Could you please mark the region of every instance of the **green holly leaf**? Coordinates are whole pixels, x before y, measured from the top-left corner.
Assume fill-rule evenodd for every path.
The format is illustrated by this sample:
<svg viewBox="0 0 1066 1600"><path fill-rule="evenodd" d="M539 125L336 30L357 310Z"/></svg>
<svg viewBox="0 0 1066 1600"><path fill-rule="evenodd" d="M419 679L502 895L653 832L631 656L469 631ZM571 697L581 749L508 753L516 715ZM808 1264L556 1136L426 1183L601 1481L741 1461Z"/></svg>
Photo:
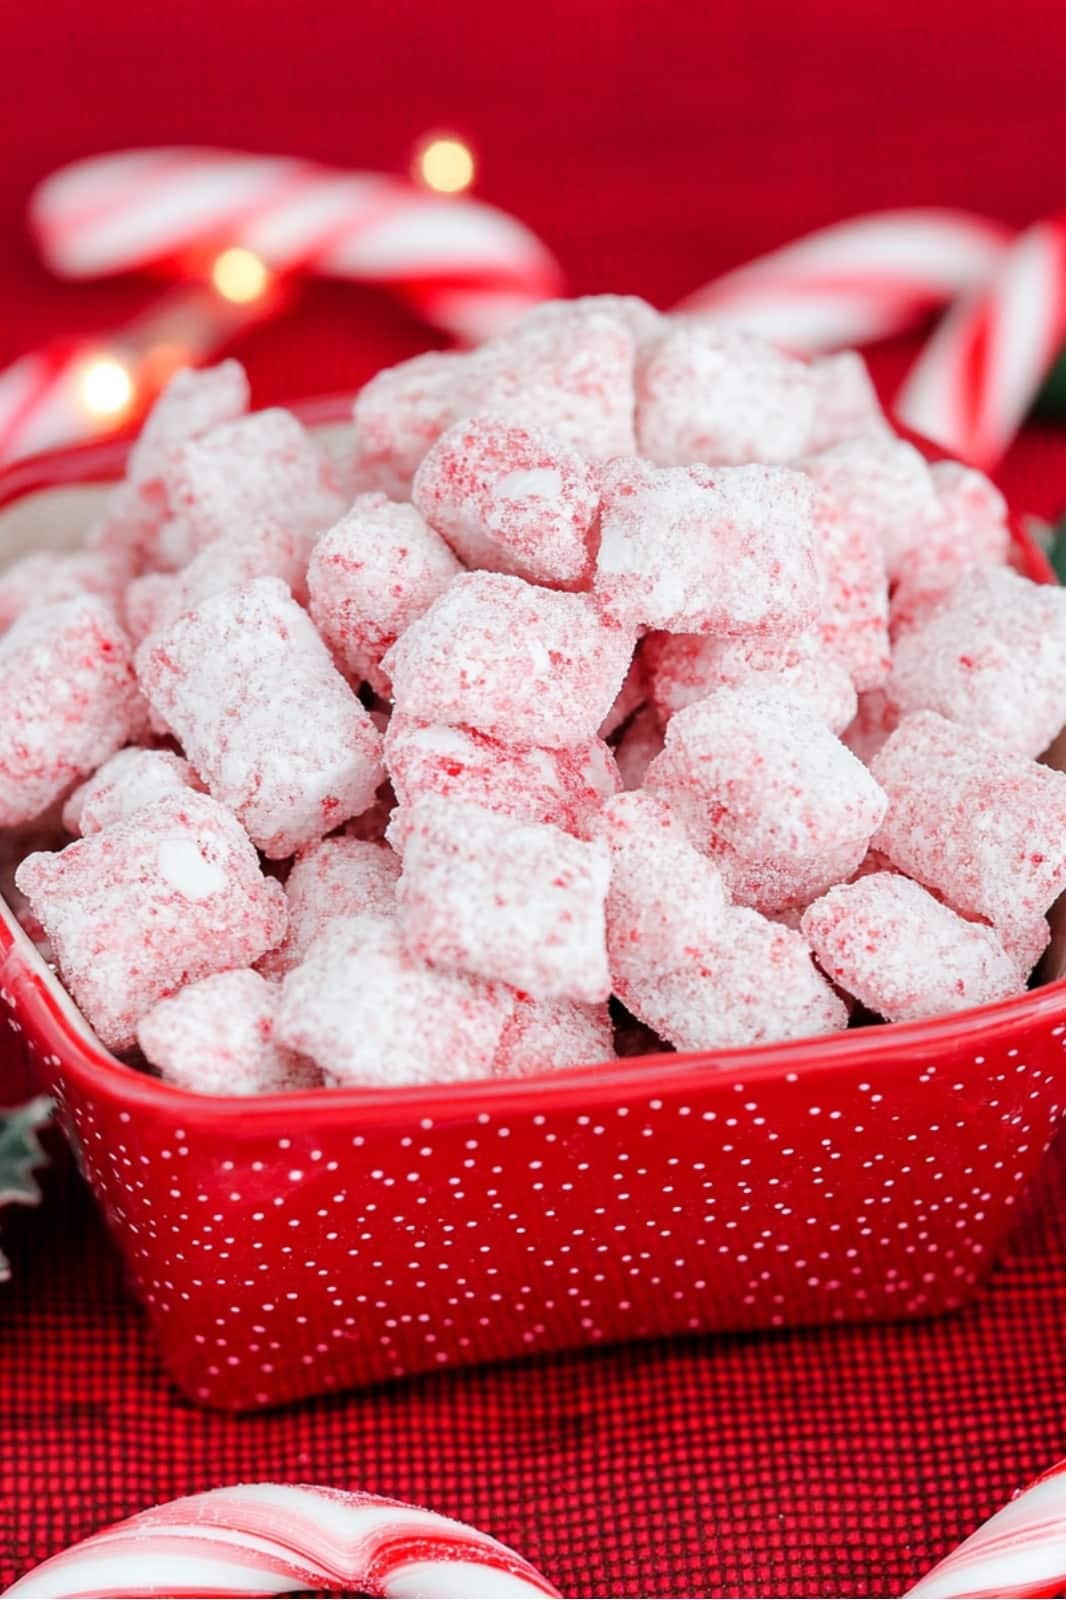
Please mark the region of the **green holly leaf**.
<svg viewBox="0 0 1066 1600"><path fill-rule="evenodd" d="M0 1206L15 1203L32 1206L40 1201L41 1192L34 1176L34 1169L45 1163L46 1158L37 1136L37 1130L50 1119L53 1103L46 1097L39 1097L18 1107L0 1111ZM10 1277L10 1264L0 1251L0 1282Z"/></svg>
<svg viewBox="0 0 1066 1600"><path fill-rule="evenodd" d="M1048 552L1048 558L1061 584L1066 584L1066 516L1065 514L1051 531Z"/></svg>
<svg viewBox="0 0 1066 1600"><path fill-rule="evenodd" d="M1064 349L1046 378L1036 401L1035 414L1040 418L1052 420L1066 420L1066 349Z"/></svg>

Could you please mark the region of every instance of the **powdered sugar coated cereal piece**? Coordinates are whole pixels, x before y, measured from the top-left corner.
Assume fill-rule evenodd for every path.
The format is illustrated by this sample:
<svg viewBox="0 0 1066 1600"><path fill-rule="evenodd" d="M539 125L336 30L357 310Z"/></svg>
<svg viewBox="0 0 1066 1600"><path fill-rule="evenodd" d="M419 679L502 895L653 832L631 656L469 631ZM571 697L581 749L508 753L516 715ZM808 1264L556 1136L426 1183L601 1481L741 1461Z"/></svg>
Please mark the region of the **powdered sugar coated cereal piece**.
<svg viewBox="0 0 1066 1600"><path fill-rule="evenodd" d="M106 760L143 729L145 706L138 690L129 643L108 604L96 596L84 595L25 612L0 640L0 826L10 827L37 817L71 785Z"/></svg>
<svg viewBox="0 0 1066 1600"><path fill-rule="evenodd" d="M856 716L839 737L862 763L867 767L898 724L899 718L895 707L883 689L874 689L859 695Z"/></svg>
<svg viewBox="0 0 1066 1600"><path fill-rule="evenodd" d="M669 808L648 793L619 796L604 806L603 828L613 856L607 908L609 958L614 989L632 1013L680 1050L723 1048L835 1031L846 1026L846 1009L815 968L804 939L749 910L728 906L715 864L695 850Z"/></svg>
<svg viewBox="0 0 1066 1600"><path fill-rule="evenodd" d="M282 858L312 843L371 805L384 774L380 759L381 737L369 716L333 664L312 623L279 580L264 578L212 597L142 643L137 654L138 671L149 702L175 734L210 792L232 810L267 857Z"/></svg>
<svg viewBox="0 0 1066 1600"><path fill-rule="evenodd" d="M182 369L171 377L156 399L130 452L127 464L127 478L136 485L158 477L162 466L174 448L244 415L248 409L250 396L247 377L241 363L231 359L205 370Z"/></svg>
<svg viewBox="0 0 1066 1600"><path fill-rule="evenodd" d="M591 297L586 300L545 302L526 314L514 327L483 345L469 357L467 405L454 417L482 414L533 429L545 429L592 461L635 451L633 374L636 348L635 319L610 297Z"/></svg>
<svg viewBox="0 0 1066 1600"><path fill-rule="evenodd" d="M849 523L863 529L880 543L889 579L896 580L913 550L922 543L926 522L935 511L936 499L930 468L915 446L888 434L848 440L808 459L805 466L819 489L829 496Z"/></svg>
<svg viewBox="0 0 1066 1600"><path fill-rule="evenodd" d="M18 869L17 881L49 934L67 987L106 1046L121 1051L133 1045L138 1022L158 1001L215 972L248 965L283 938L286 922L285 894L280 884L263 877L253 845L230 812L206 795L187 791L167 795L115 825L70 844L58 854L31 854Z"/></svg>
<svg viewBox="0 0 1066 1600"><path fill-rule="evenodd" d="M420 720L470 726L508 743L561 747L592 739L615 698L630 663L635 641L632 633L604 621L589 597L541 589L514 577L477 572L460 575L426 613L406 630L381 663L391 679L397 709Z"/></svg>
<svg viewBox="0 0 1066 1600"><path fill-rule="evenodd" d="M810 450L814 417L814 388L808 366L755 336L690 317L674 317L666 329L642 348L637 370L637 433L640 454L661 466L681 466L700 461L709 465L737 465L793 461Z"/></svg>
<svg viewBox="0 0 1066 1600"><path fill-rule="evenodd" d="M503 1031L492 1068L494 1078L526 1077L576 1066L598 1064L615 1059L613 1028L607 1004L587 1005L557 1000L536 1000L518 993L512 1015Z"/></svg>
<svg viewBox="0 0 1066 1600"><path fill-rule="evenodd" d="M857 715L857 696L848 672L826 649L818 633L810 630L796 635L766 638L739 636L735 638L680 634L649 634L642 648L650 680L653 704L663 724L675 713L720 687L734 687L742 683L776 683L792 689L837 734Z"/></svg>
<svg viewBox="0 0 1066 1600"><path fill-rule="evenodd" d="M424 517L449 543L466 565L517 575L532 582L565 587L579 587L592 569L589 538L599 502L593 476L580 455L547 431L479 416L462 421L442 436L422 460L413 483L412 500Z"/></svg>
<svg viewBox="0 0 1066 1600"><path fill-rule="evenodd" d="M715 469L699 466L656 469L635 458L611 462L601 475L601 535L593 586L595 596L611 619L623 625L692 633L793 633L813 621L823 587L813 554L812 493L802 474L778 467L750 466Z"/></svg>
<svg viewBox="0 0 1066 1600"><path fill-rule="evenodd" d="M871 762L871 771L888 795L890 806L872 842L897 868L937 892L960 914L990 921L1008 948L1018 953L1027 947L1035 926L1066 887L1066 775L1007 750L1001 742L973 729L963 729L934 712L923 710L905 718Z"/></svg>
<svg viewBox="0 0 1066 1600"><path fill-rule="evenodd" d="M1019 971L993 930L965 920L914 882L896 873L873 873L856 882L835 887L805 911L802 928L826 974L869 1009L888 1021L910 1021L957 1011L1005 998L1025 987Z"/></svg>
<svg viewBox="0 0 1066 1600"><path fill-rule="evenodd" d="M617 792L621 784L617 767L609 748L598 739L561 749L506 745L468 728L425 723L396 712L392 718L385 738L384 755L398 802L387 832L391 844L401 853L406 844L410 806L427 794L474 804L515 821L549 823L584 838L602 797Z"/></svg>
<svg viewBox="0 0 1066 1600"><path fill-rule="evenodd" d="M321 1084L321 1074L314 1064L283 1047L274 1036L275 1015L280 1001L280 989L246 968L216 974L190 985L171 998L161 1001L141 1019L137 1032L138 1043L149 1062L158 1069L163 1080L184 1089L203 1094L244 1096L307 1089Z"/></svg>
<svg viewBox="0 0 1066 1600"><path fill-rule="evenodd" d="M463 568L450 549L413 506L390 501L384 495L375 493L360 496L341 520L315 543L307 573L311 615L341 670L353 680L368 680L379 694L389 694L390 684L379 666L384 655L404 630L428 609Z"/></svg>
<svg viewBox="0 0 1066 1600"><path fill-rule="evenodd" d="M824 597L817 627L827 652L847 670L857 690L864 693L882 686L892 665L889 632L889 583L880 535L859 513L841 504L825 484L817 483L813 506L813 522L816 559L824 583Z"/></svg>
<svg viewBox="0 0 1066 1600"><path fill-rule="evenodd" d="M138 644L163 623L164 619L173 620L170 614L177 578L176 573L148 572L134 578L126 587L123 604L123 618L127 632L134 644Z"/></svg>
<svg viewBox="0 0 1066 1600"><path fill-rule="evenodd" d="M110 604L117 614L129 570L121 559L101 552L82 550L68 553L38 552L25 555L0 572L0 633L6 630L26 611L89 594L95 595Z"/></svg>
<svg viewBox="0 0 1066 1600"><path fill-rule="evenodd" d="M933 710L963 726L978 728L1022 754L1035 757L1048 748L1066 722L1066 592L1056 586L1035 583L1005 567L977 567L964 574L927 621L898 640L887 694L902 715L921 709Z"/></svg>
<svg viewBox="0 0 1066 1600"><path fill-rule="evenodd" d="M266 576L280 578L300 600L305 593L306 541L287 527L273 524L212 542L177 573L150 573L132 581L126 592L126 616L131 631L138 641L165 627L213 595L232 588L240 588L256 578Z"/></svg>
<svg viewBox="0 0 1066 1600"><path fill-rule="evenodd" d="M923 527L921 540L910 549L891 597L891 628L895 638L926 620L950 592L961 575L974 567L1004 567L1009 557L1010 541L1006 501L985 475L954 461L933 462L929 469L935 492L935 503Z"/></svg>
<svg viewBox="0 0 1066 1600"><path fill-rule="evenodd" d="M190 764L170 751L131 747L120 751L100 766L90 779L69 796L62 813L64 827L72 834L86 836L125 819L143 806L153 803L164 795L186 789L202 790L202 786Z"/></svg>
<svg viewBox="0 0 1066 1600"><path fill-rule="evenodd" d="M599 730L600 738L606 740L621 728L648 700L648 683L640 647L638 646L618 694Z"/></svg>
<svg viewBox="0 0 1066 1600"><path fill-rule="evenodd" d="M567 999L589 1003L606 999L610 990L605 948L604 905L609 871L607 849L600 841L580 841L550 825L519 823L477 807L431 795L418 801L411 809L398 897L404 938L413 954L438 966L508 983L538 999Z"/></svg>
<svg viewBox="0 0 1066 1600"><path fill-rule="evenodd" d="M843 351L813 358L808 365L814 403L812 431L808 449L812 452L819 452L850 439L867 436L892 437L892 431L881 407L863 357L857 351Z"/></svg>
<svg viewBox="0 0 1066 1600"><path fill-rule="evenodd" d="M387 845L348 837L329 837L297 856L285 884L289 924L284 941L259 961L259 971L270 978L281 978L301 962L313 941L333 917L369 914L388 916L395 914L396 890L401 861Z"/></svg>
<svg viewBox="0 0 1066 1600"><path fill-rule="evenodd" d="M760 684L718 690L676 714L666 729L665 748L646 773L646 787L672 805L696 845L718 861L735 900L767 912L810 901L831 885L849 876L858 866L885 811L886 797L866 769L792 690Z"/></svg>
<svg viewBox="0 0 1066 1600"><path fill-rule="evenodd" d="M502 985L428 967L406 948L394 919L365 914L332 919L311 945L304 961L285 978L275 1034L286 1046L316 1060L328 1085L381 1085L457 1082L490 1077L502 1034L513 1012L514 992Z"/></svg>
<svg viewBox="0 0 1066 1600"><path fill-rule="evenodd" d="M343 511L343 504L324 485L320 459L306 431L291 413L276 407L227 423L173 450L161 473L168 514L159 531L157 564L170 570L182 567L207 546L235 531L247 534L275 524L303 537L306 553L321 530L329 527Z"/></svg>
<svg viewBox="0 0 1066 1600"><path fill-rule="evenodd" d="M429 352L380 371L360 391L354 403L355 439L354 476L367 489L376 489L397 500L407 499L417 466L438 437L461 416L468 413L469 355L455 352Z"/></svg>
<svg viewBox="0 0 1066 1600"><path fill-rule="evenodd" d="M653 707L647 706L639 711L624 728L616 748L615 757L624 790L631 791L642 788L647 771L651 763L661 752L664 746L661 724Z"/></svg>

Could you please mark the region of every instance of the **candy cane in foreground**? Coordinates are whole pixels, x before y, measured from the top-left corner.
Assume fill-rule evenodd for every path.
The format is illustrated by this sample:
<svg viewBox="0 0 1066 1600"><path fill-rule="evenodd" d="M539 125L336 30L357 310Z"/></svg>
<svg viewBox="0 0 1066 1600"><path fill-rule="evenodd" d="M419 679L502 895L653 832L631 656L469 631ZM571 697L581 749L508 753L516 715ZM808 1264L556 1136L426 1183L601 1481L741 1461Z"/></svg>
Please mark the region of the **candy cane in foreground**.
<svg viewBox="0 0 1066 1600"><path fill-rule="evenodd" d="M405 1597L510 1597L557 1596L558 1592L531 1566L507 1547L466 1525L422 1509L374 1496L305 1485L251 1484L218 1489L156 1506L96 1535L39 1566L6 1591L7 1596L32 1596L34 1600L71 1600L106 1595L112 1600L132 1600L136 1597L273 1596L306 1591Z"/></svg>
<svg viewBox="0 0 1066 1600"><path fill-rule="evenodd" d="M58 170L39 186L30 201L30 222L45 260L61 277L88 278L169 263L207 249L240 246L252 252L278 274L305 273L385 285L413 306L427 321L462 339L477 340L496 332L535 302L561 291L559 265L538 238L512 216L475 200L437 196L397 177L366 172L347 172L301 160L207 149L163 147L88 158Z"/></svg>
<svg viewBox="0 0 1066 1600"><path fill-rule="evenodd" d="M939 1597L943 1600L981 1600L985 1597L1001 1597L1005 1600L1024 1597L1052 1597L1066 1590L1066 1459L1036 1481L983 1526L907 1594L911 1597Z"/></svg>

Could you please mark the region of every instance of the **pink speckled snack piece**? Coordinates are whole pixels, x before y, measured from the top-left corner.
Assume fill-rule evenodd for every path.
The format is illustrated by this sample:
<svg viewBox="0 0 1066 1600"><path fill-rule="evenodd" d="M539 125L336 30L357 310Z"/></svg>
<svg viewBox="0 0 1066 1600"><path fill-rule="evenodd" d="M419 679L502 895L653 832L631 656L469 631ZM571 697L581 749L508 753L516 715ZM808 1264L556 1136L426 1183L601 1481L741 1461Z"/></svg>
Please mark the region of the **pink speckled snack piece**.
<svg viewBox="0 0 1066 1600"><path fill-rule="evenodd" d="M408 828L408 808L420 798L430 794L471 803L515 821L549 823L578 836L587 836L589 824L603 798L621 787L617 767L609 748L597 738L561 750L505 745L472 729L425 723L396 712L385 736L384 754L399 806L390 823L388 836L395 849L403 850Z"/></svg>
<svg viewBox="0 0 1066 1600"><path fill-rule="evenodd" d="M822 585L814 557L811 488L802 474L780 467L753 466L713 469L699 465L658 469L631 457L611 462L601 473L601 538L593 584L594 595L611 618L622 625L694 633L794 633L812 622L819 608Z"/></svg>
<svg viewBox="0 0 1066 1600"><path fill-rule="evenodd" d="M671 319L669 327L643 346L637 368L637 431L639 454L662 466L681 466L700 461L709 465L737 465L792 461L810 451L814 414L814 388L808 366L753 335L687 317Z"/></svg>
<svg viewBox="0 0 1066 1600"><path fill-rule="evenodd" d="M428 352L379 372L359 391L354 404L355 438L354 474L358 482L398 500L407 499L417 466L438 437L462 415L468 414L469 355L455 352Z"/></svg>
<svg viewBox="0 0 1066 1600"><path fill-rule="evenodd" d="M895 708L883 689L874 689L859 695L856 716L840 736L852 753L867 766L897 726L899 718Z"/></svg>
<svg viewBox="0 0 1066 1600"><path fill-rule="evenodd" d="M610 296L542 303L524 316L515 326L477 349L469 358L467 403L452 419L481 414L536 430L545 429L593 462L635 451L633 374L636 346L635 328L640 315Z"/></svg>
<svg viewBox="0 0 1066 1600"><path fill-rule="evenodd" d="M122 613L127 633L134 644L139 644L162 623L164 618L171 620L170 612L178 575L153 571L137 576L127 585L123 600Z"/></svg>
<svg viewBox="0 0 1066 1600"><path fill-rule="evenodd" d="M1066 887L1066 775L1006 750L1001 742L973 729L963 729L934 712L922 711L905 718L872 761L870 769L889 797L888 811L872 842L898 869L934 890L962 915L987 919L1015 955L1032 944L1033 929Z"/></svg>
<svg viewBox="0 0 1066 1600"><path fill-rule="evenodd" d="M1035 583L1005 567L977 567L964 574L927 621L898 640L887 695L902 715L924 709L936 711L962 726L980 729L1019 753L1034 757L1047 749L1066 723L1066 592L1056 586Z"/></svg>
<svg viewBox="0 0 1066 1600"><path fill-rule="evenodd" d="M49 935L66 985L106 1046L121 1051L133 1046L138 1022L158 1001L215 972L249 965L284 937L287 904L282 886L262 875L254 847L230 813L208 796L190 791L168 795L113 826L71 844L59 853L29 855L15 877Z"/></svg>
<svg viewBox="0 0 1066 1600"><path fill-rule="evenodd" d="M599 729L599 738L607 740L616 732L647 702L649 690L646 671L639 646L632 659L626 676L611 708Z"/></svg>
<svg viewBox="0 0 1066 1600"><path fill-rule="evenodd" d="M117 614L128 570L121 558L101 552L81 550L69 553L39 552L24 556L0 572L0 633L7 630L24 612L88 594L95 595L109 603Z"/></svg>
<svg viewBox="0 0 1066 1600"><path fill-rule="evenodd" d="M96 596L86 595L25 612L0 639L0 826L9 827L34 819L72 784L95 769L143 729L145 706L137 685L129 643L108 604Z"/></svg>
<svg viewBox="0 0 1066 1600"><path fill-rule="evenodd" d="M721 687L735 687L743 683L770 683L789 687L837 734L857 715L857 698L851 678L841 663L827 650L817 630L792 635L736 638L681 634L648 635L641 649L650 681L652 702L663 725L679 710Z"/></svg>
<svg viewBox="0 0 1066 1600"><path fill-rule="evenodd" d="M653 707L647 705L637 713L623 730L615 751L615 757L624 790L631 791L641 789L650 763L663 751L664 742L661 724Z"/></svg>
<svg viewBox="0 0 1066 1600"><path fill-rule="evenodd" d="M813 512L814 542L817 562L824 584L824 596L817 626L827 652L846 669L859 693L874 690L884 684L891 666L889 627L889 585L881 538L865 519L844 507L824 485L816 484Z"/></svg>
<svg viewBox="0 0 1066 1600"><path fill-rule="evenodd" d="M510 988L427 966L406 949L395 919L364 914L332 919L310 947L303 962L284 979L275 1035L289 1048L316 1061L328 1085L379 1086L457 1082L491 1077L499 1043L515 1006Z"/></svg>
<svg viewBox="0 0 1066 1600"><path fill-rule="evenodd" d="M575 1066L604 1063L615 1059L614 1032L607 1004L582 1005L567 1001L535 1000L525 994L517 994L512 1015L504 1029L493 1065L493 1076L497 1078L525 1077Z"/></svg>
<svg viewBox="0 0 1066 1600"><path fill-rule="evenodd" d="M175 734L210 792L233 811L268 858L282 858L314 842L371 805L384 774L380 759L381 737L368 714L334 666L310 619L279 580L263 577L241 589L217 594L141 645L137 655L138 672L149 702Z"/></svg>
<svg viewBox="0 0 1066 1600"><path fill-rule="evenodd" d="M634 1015L681 1051L725 1048L836 1031L846 1026L847 1010L815 968L805 941L797 933L766 920L754 911L728 906L716 865L696 850L668 808L649 794L637 793L616 797L604 806L603 831L613 855L607 909L609 959L614 990Z"/></svg>
<svg viewBox="0 0 1066 1600"><path fill-rule="evenodd" d="M280 525L303 538L308 553L315 537L335 522L345 507L324 485L321 461L306 431L291 413L276 407L219 426L207 434L177 447L169 456L161 475L168 514L159 530L157 565L171 570L183 567L206 546L236 531L252 533L267 525Z"/></svg>
<svg viewBox="0 0 1066 1600"><path fill-rule="evenodd" d="M601 841L580 841L550 825L518 823L475 806L431 796L419 801L410 809L403 870L397 895L404 938L413 954L440 967L506 982L538 999L567 999L588 1003L605 1000L610 992L604 933L604 901L609 871L607 851Z"/></svg>
<svg viewBox="0 0 1066 1600"><path fill-rule="evenodd" d="M425 518L443 536L467 566L513 574L531 582L568 588L580 587L591 571L590 533L599 503L593 476L580 455L549 432L487 417L472 417L454 426L438 440L420 464L412 489L412 501Z"/></svg>
<svg viewBox="0 0 1066 1600"><path fill-rule="evenodd" d="M297 857L284 885L288 906L288 928L284 941L260 960L258 970L267 977L280 979L302 961L311 944L333 917L369 914L388 916L396 914L396 890L401 861L387 845L339 835L321 841Z"/></svg>
<svg viewBox="0 0 1066 1600"><path fill-rule="evenodd" d="M307 573L311 616L341 670L352 680L368 680L377 693L388 695L391 686L379 663L398 637L438 598L463 568L442 537L430 527L413 506L390 501L380 493L362 494L341 520L315 543Z"/></svg>
<svg viewBox="0 0 1066 1600"><path fill-rule="evenodd" d="M852 873L860 863L885 811L886 797L861 763L792 690L761 685L721 689L677 713L666 730L665 749L648 770L645 787L671 804L695 844L718 862L734 899L765 912L806 903Z"/></svg>
<svg viewBox="0 0 1066 1600"><path fill-rule="evenodd" d="M546 590L509 576L477 572L460 575L426 613L407 629L382 664L392 680L396 709L424 721L466 725L509 743L560 747L585 742L594 736L616 697L633 655L634 634L604 621L588 596Z"/></svg>
<svg viewBox="0 0 1066 1600"><path fill-rule="evenodd" d="M965 1009L1008 997L1024 988L1024 979L992 929L963 919L918 884L896 873L876 873L834 888L808 908L802 919L802 929L827 976L886 1021L912 1021Z"/></svg>
<svg viewBox="0 0 1066 1600"><path fill-rule="evenodd" d="M865 531L879 542L890 581L899 577L912 551L923 542L928 519L935 514L936 496L928 463L914 446L891 435L851 439L810 458L805 464L817 487L830 497L848 523Z"/></svg>
<svg viewBox="0 0 1066 1600"><path fill-rule="evenodd" d="M248 410L250 395L247 377L241 363L231 359L207 369L182 369L171 377L156 399L130 451L127 463L127 479L136 484L158 477L161 467L175 448L245 414Z"/></svg>
<svg viewBox="0 0 1066 1600"><path fill-rule="evenodd" d="M1006 501L985 475L953 461L940 461L930 465L936 498L921 539L909 552L891 598L891 624L895 639L925 621L953 588L963 573L974 568L1004 566L1009 559L1010 541Z"/></svg>
<svg viewBox="0 0 1066 1600"><path fill-rule="evenodd" d="M851 439L870 436L891 437L892 431L879 402L864 359L857 351L844 351L811 359L807 367L813 391L814 410L809 450L817 453Z"/></svg>
<svg viewBox="0 0 1066 1600"><path fill-rule="evenodd" d="M211 596L230 588L240 588L257 578L267 576L282 579L299 600L304 596L307 559L306 540L286 527L273 524L212 542L177 573L148 573L133 580L126 590L126 617L128 629L138 643L152 633L166 627Z"/></svg>
<svg viewBox="0 0 1066 1600"><path fill-rule="evenodd" d="M322 1083L321 1073L313 1063L282 1046L273 1034L281 989L247 968L219 973L184 988L171 998L161 1001L139 1021L137 1040L148 1061L158 1069L163 1080L184 1089L203 1094L246 1096L312 1088Z"/></svg>
<svg viewBox="0 0 1066 1600"><path fill-rule="evenodd" d="M99 767L90 779L75 790L66 801L62 814L64 827L72 834L86 836L125 819L136 811L170 793L187 789L202 790L202 786L194 770L188 762L170 751L131 747L120 751Z"/></svg>

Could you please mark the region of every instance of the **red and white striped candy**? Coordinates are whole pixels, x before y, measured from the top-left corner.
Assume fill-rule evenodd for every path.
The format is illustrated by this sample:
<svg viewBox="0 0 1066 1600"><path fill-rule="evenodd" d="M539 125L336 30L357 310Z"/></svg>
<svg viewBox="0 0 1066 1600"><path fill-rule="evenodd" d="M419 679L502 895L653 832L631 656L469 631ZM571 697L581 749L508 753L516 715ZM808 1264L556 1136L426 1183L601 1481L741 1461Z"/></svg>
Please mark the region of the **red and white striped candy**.
<svg viewBox="0 0 1066 1600"><path fill-rule="evenodd" d="M395 176L338 170L302 160L208 149L164 147L87 158L60 169L42 183L31 198L30 219L44 258L61 277L87 278L134 270L219 245L246 247L279 273L305 272L390 286L430 322L461 338L478 340L495 333L535 302L560 292L559 268L543 243L512 216L475 200L437 196Z"/></svg>
<svg viewBox="0 0 1066 1600"><path fill-rule="evenodd" d="M464 1524L429 1511L370 1495L315 1486L260 1483L221 1488L151 1508L53 1557L16 1582L5 1594L43 1600L84 1600L105 1595L112 1600L133 1600L137 1597L214 1597L273 1596L301 1592L407 1597L510 1597L557 1596L558 1591L522 1558L497 1541Z"/></svg>
<svg viewBox="0 0 1066 1600"><path fill-rule="evenodd" d="M1062 1461L1033 1483L993 1517L906 1594L910 1597L946 1600L1009 1600L1060 1595L1066 1587L1066 1460Z"/></svg>
<svg viewBox="0 0 1066 1600"><path fill-rule="evenodd" d="M1004 455L1066 339L1066 219L1065 215L1039 223L1020 234L987 282L950 309L914 365L895 401L895 413L909 426L976 466L991 467Z"/></svg>
<svg viewBox="0 0 1066 1600"><path fill-rule="evenodd" d="M1011 241L1011 230L982 217L959 211L931 208L887 212L858 217L813 233L709 283L682 302L679 311L702 314L762 336L796 352L809 353L861 344L908 329L960 294L986 282L1001 261Z"/></svg>

